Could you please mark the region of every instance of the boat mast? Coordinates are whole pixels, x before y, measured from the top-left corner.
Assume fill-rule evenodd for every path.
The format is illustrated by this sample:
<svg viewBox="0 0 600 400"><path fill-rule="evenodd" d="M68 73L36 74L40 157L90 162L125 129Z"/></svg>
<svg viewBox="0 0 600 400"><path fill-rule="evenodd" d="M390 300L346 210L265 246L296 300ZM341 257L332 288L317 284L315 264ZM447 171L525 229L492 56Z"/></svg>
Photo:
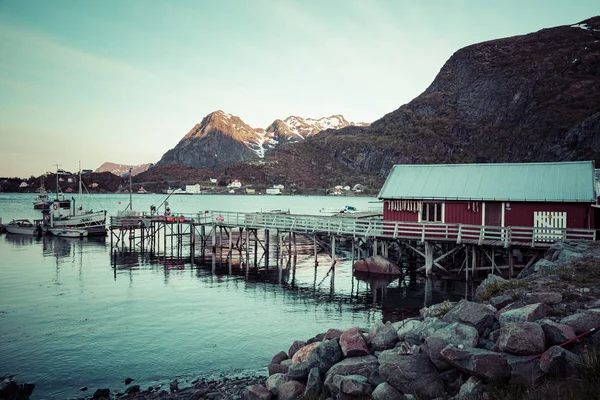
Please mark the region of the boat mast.
<svg viewBox="0 0 600 400"><path fill-rule="evenodd" d="M82 191L82 187L81 168L81 163L79 160L79 183L78 192L79 192L78 201L81 208L82 205L81 201ZM74 213L75 215L76 211L74 208Z"/></svg>
<svg viewBox="0 0 600 400"><path fill-rule="evenodd" d="M134 167L130 166L129 169L129 187L130 201L129 205L130 209L131 212L132 210L132 168Z"/></svg>
<svg viewBox="0 0 600 400"><path fill-rule="evenodd" d="M55 165L57 169L56 172L56 199L58 202L59 198L59 176L58 178L59 172L59 167L62 165L60 164L52 164Z"/></svg>

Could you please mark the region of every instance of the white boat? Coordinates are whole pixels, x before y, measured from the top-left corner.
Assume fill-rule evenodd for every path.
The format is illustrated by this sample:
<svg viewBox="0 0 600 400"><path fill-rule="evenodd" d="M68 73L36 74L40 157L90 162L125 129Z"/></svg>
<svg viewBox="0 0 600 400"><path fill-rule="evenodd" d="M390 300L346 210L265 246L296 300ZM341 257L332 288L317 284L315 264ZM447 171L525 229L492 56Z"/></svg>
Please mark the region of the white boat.
<svg viewBox="0 0 600 400"><path fill-rule="evenodd" d="M142 186L138 189L137 193L140 194L147 194L151 192L149 192Z"/></svg>
<svg viewBox="0 0 600 400"><path fill-rule="evenodd" d="M266 209L268 210L263 210L262 213L267 214L290 214L290 210L276 209Z"/></svg>
<svg viewBox="0 0 600 400"><path fill-rule="evenodd" d="M66 228L49 228L48 230L52 235L60 237L77 238L83 238L88 236L88 232L86 229Z"/></svg>
<svg viewBox="0 0 600 400"><path fill-rule="evenodd" d="M347 206L336 208L324 208L320 209L320 212L323 213L332 215L336 214L347 213L354 213L359 212L357 208L353 206L351 206L345 205Z"/></svg>
<svg viewBox="0 0 600 400"><path fill-rule="evenodd" d="M20 219L18 220L13 220L8 224L4 226L7 232L12 234L29 235L41 234L42 231L41 226L34 224L30 221L26 219Z"/></svg>

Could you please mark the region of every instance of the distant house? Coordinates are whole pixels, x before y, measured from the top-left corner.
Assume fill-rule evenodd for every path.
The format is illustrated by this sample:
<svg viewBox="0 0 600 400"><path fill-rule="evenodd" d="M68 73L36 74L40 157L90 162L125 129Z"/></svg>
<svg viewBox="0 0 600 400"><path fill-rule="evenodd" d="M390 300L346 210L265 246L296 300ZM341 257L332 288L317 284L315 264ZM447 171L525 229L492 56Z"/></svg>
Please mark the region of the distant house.
<svg viewBox="0 0 600 400"><path fill-rule="evenodd" d="M209 178L211 183L213 184L217 184L218 182L217 178Z"/></svg>
<svg viewBox="0 0 600 400"><path fill-rule="evenodd" d="M230 184L226 187L231 188L241 188L242 184L240 179L232 178Z"/></svg>
<svg viewBox="0 0 600 400"><path fill-rule="evenodd" d="M365 187L361 184L355 184L352 188L351 190L357 192L361 192L365 190Z"/></svg>
<svg viewBox="0 0 600 400"><path fill-rule="evenodd" d="M255 194L256 192L256 191L255 187L251 186L247 187L245 189L246 194Z"/></svg>
<svg viewBox="0 0 600 400"><path fill-rule="evenodd" d="M93 173L93 170L89 169L84 169L81 171L82 175L89 174Z"/></svg>
<svg viewBox="0 0 600 400"><path fill-rule="evenodd" d="M30 185L26 184L28 183L24 181L18 186L21 188L26 188Z"/></svg>
<svg viewBox="0 0 600 400"><path fill-rule="evenodd" d="M271 188L267 188L266 190L266 194L271 195L279 195L281 194L281 190L278 188L273 187Z"/></svg>
<svg viewBox="0 0 600 400"><path fill-rule="evenodd" d="M185 193L188 194L200 194L201 192L201 188L199 184L194 184L196 185L186 185L185 188Z"/></svg>
<svg viewBox="0 0 600 400"><path fill-rule="evenodd" d="M342 193L342 189L337 187L333 190L332 194L335 195L341 195Z"/></svg>
<svg viewBox="0 0 600 400"><path fill-rule="evenodd" d="M68 177L67 180L68 183L72 183L74 182L74 178L72 177Z"/></svg>
<svg viewBox="0 0 600 400"><path fill-rule="evenodd" d="M89 185L91 189L92 188L96 188L100 185L99 184L94 182L95 183L93 183Z"/></svg>
<svg viewBox="0 0 600 400"><path fill-rule="evenodd" d="M285 185L279 184L271 186L276 189L284 190L284 186Z"/></svg>

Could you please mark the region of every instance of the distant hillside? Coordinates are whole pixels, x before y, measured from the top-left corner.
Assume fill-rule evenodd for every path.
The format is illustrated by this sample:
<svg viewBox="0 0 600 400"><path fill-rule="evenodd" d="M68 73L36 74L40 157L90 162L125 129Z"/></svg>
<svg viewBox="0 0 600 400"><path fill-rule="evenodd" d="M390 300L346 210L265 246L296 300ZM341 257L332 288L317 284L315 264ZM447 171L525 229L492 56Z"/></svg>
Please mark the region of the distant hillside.
<svg viewBox="0 0 600 400"><path fill-rule="evenodd" d="M123 176L128 175L129 171L130 165L118 164L109 162L105 162L98 168L94 172L98 173L101 172L110 172L115 175L119 176ZM132 176L139 174L149 169L153 165L150 163L139 165L133 166L132 172Z"/></svg>
<svg viewBox="0 0 600 400"><path fill-rule="evenodd" d="M277 119L265 129L259 128L252 128L238 117L219 110L208 115L185 135L175 147L165 153L157 165L169 165L178 164L213 171L218 171L232 164L252 159L262 158L269 151L284 143L301 141L326 129L346 127L352 124L339 115L318 119L303 118L292 116L283 120Z"/></svg>

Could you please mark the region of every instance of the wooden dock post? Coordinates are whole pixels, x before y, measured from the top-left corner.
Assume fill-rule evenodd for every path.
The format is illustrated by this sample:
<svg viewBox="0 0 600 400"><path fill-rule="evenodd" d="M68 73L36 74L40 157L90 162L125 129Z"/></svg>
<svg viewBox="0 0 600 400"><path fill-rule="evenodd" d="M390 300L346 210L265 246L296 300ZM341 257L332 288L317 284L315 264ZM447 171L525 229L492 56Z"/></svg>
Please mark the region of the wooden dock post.
<svg viewBox="0 0 600 400"><path fill-rule="evenodd" d="M315 265L315 269L317 268L318 264L318 257L317 248L316 233L313 233L313 243L314 249Z"/></svg>
<svg viewBox="0 0 600 400"><path fill-rule="evenodd" d="M265 266L268 270L269 266L269 259L270 241L270 237L269 230L267 229L265 229Z"/></svg>
<svg viewBox="0 0 600 400"><path fill-rule="evenodd" d="M424 242L425 254L425 268L426 276L428 277L431 275L433 267L433 247L432 243L428 242Z"/></svg>
<svg viewBox="0 0 600 400"><path fill-rule="evenodd" d="M212 227L212 233L211 231L212 237L212 272L215 273L216 271L216 257L217 245L216 230L216 226L213 222Z"/></svg>

